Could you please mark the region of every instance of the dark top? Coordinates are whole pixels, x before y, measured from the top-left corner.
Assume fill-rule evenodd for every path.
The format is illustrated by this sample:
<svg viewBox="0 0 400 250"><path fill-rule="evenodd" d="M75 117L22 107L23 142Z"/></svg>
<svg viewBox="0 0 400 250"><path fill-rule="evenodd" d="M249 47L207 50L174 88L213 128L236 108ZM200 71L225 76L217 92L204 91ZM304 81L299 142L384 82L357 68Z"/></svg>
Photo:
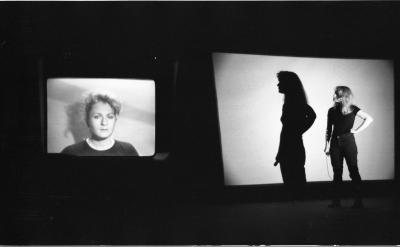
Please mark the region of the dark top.
<svg viewBox="0 0 400 250"><path fill-rule="evenodd" d="M303 107L296 105L290 105L284 104L282 110L282 114L281 118L282 126L282 133L291 135L292 136L300 136L310 128L316 119L316 115L313 109L308 105L306 105Z"/></svg>
<svg viewBox="0 0 400 250"><path fill-rule="evenodd" d="M61 151L62 155L63 154L78 156L139 156L139 155L135 148L129 143L115 140L115 142L113 146L109 149L101 151L91 148L86 141L87 140L85 140L69 146L68 146Z"/></svg>
<svg viewBox="0 0 400 250"><path fill-rule="evenodd" d="M328 114L327 125L326 136L326 140L329 141L333 137L339 136L350 132L354 124L355 119L356 115L360 109L356 106L351 104L350 108L351 112L347 114L343 114L340 109L340 107L333 107L329 109ZM332 125L333 127L333 134L332 131Z"/></svg>
<svg viewBox="0 0 400 250"><path fill-rule="evenodd" d="M282 131L281 131L279 148L277 156L277 160L288 155L292 155L301 148L303 148L302 134L308 130L312 125L316 119L316 115L313 109L307 104L303 106L295 105L290 105L284 104L283 106L281 119L282 125Z"/></svg>

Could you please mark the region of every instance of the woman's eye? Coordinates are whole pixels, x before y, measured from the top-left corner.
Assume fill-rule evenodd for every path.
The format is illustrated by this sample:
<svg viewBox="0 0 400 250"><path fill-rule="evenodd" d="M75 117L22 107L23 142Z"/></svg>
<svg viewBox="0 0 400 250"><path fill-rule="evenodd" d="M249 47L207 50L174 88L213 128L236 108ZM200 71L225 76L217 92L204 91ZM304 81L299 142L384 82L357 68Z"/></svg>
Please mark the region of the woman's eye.
<svg viewBox="0 0 400 250"><path fill-rule="evenodd" d="M101 117L96 115L92 117L95 119L99 119Z"/></svg>
<svg viewBox="0 0 400 250"><path fill-rule="evenodd" d="M113 115L108 115L107 118L110 119L114 119L115 116Z"/></svg>

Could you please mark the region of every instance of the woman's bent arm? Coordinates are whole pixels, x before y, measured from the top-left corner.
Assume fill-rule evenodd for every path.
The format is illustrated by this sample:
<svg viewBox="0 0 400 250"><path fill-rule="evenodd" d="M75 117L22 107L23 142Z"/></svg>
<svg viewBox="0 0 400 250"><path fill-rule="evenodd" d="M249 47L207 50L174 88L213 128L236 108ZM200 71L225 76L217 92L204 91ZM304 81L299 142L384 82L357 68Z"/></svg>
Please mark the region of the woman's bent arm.
<svg viewBox="0 0 400 250"><path fill-rule="evenodd" d="M351 133L356 134L367 128L373 121L373 118L367 113L361 110L360 109L357 113L357 116L361 118L363 121L358 128L354 129L351 130Z"/></svg>

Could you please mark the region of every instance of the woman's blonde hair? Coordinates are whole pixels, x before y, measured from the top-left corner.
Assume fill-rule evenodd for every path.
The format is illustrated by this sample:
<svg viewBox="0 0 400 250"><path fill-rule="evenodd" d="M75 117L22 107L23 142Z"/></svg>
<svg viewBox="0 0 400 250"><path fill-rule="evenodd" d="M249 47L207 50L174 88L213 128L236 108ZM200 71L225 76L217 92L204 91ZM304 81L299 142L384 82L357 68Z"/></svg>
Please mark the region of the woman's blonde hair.
<svg viewBox="0 0 400 250"><path fill-rule="evenodd" d="M347 113L349 109L349 108L352 104L353 94L350 88L346 86L336 86L334 92L333 100L334 102L334 106L336 107L340 107L343 113Z"/></svg>

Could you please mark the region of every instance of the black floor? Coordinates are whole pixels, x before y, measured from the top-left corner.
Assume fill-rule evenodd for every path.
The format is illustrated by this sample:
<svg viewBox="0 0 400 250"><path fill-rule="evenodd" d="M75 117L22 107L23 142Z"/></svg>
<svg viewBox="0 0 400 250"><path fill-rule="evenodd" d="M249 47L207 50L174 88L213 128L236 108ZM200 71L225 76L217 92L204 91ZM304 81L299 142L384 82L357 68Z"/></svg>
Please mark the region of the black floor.
<svg viewBox="0 0 400 250"><path fill-rule="evenodd" d="M9 212L5 229L7 237L2 244L21 245L215 245L329 245L335 244L344 245L395 245L400 243L400 216L397 203L393 197L371 197L364 199L365 209L351 209L352 200L344 199L342 208L328 208L329 200L316 200L296 201L229 203L215 202L211 203L201 202L173 202L166 199L162 202L137 202L120 199L114 202L110 199L100 200L74 199L67 197L42 197L26 196L18 199L18 209Z"/></svg>

